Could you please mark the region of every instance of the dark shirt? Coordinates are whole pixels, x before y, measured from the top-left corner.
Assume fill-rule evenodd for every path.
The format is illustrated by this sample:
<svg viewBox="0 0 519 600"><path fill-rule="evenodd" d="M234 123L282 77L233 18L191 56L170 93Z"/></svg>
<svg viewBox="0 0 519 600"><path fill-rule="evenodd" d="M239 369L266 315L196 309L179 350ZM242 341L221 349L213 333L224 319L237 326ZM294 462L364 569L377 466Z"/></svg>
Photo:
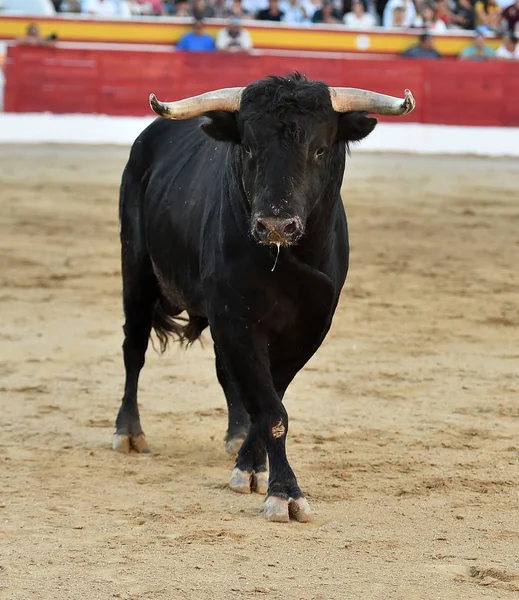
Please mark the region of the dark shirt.
<svg viewBox="0 0 519 600"><path fill-rule="evenodd" d="M323 11L324 10L320 9L315 12L313 17L312 20L313 23L323 23ZM332 16L336 19L341 23L342 23L342 19L340 14L334 9L332 12Z"/></svg>
<svg viewBox="0 0 519 600"><path fill-rule="evenodd" d="M515 5L511 5L506 8L503 12L503 17L507 24L510 31L513 31L516 25L519 21L519 9Z"/></svg>
<svg viewBox="0 0 519 600"><path fill-rule="evenodd" d="M285 15L286 14L280 11L279 11L277 15L275 15L271 14L270 9L271 8L265 8L265 10L260 10L256 16L256 18L260 21L281 21L281 20Z"/></svg>
<svg viewBox="0 0 519 600"><path fill-rule="evenodd" d="M459 5L456 10L456 15L463 17L466 20L460 26L467 30L475 30L475 16L473 8L465 8Z"/></svg>
<svg viewBox="0 0 519 600"><path fill-rule="evenodd" d="M208 18L213 18L215 15L215 10L213 6L208 5L204 7L205 8L201 11L192 6L189 10L190 14L196 19L202 20Z"/></svg>
<svg viewBox="0 0 519 600"><path fill-rule="evenodd" d="M403 52L401 56L405 57L416 58L428 58L432 59L441 58L441 54L437 50L433 49L424 49L419 45L415 45Z"/></svg>
<svg viewBox="0 0 519 600"><path fill-rule="evenodd" d="M256 18L258 20L260 20L281 21L284 16L284 13L280 11L276 14L272 14L270 13L270 9L265 9L258 12Z"/></svg>

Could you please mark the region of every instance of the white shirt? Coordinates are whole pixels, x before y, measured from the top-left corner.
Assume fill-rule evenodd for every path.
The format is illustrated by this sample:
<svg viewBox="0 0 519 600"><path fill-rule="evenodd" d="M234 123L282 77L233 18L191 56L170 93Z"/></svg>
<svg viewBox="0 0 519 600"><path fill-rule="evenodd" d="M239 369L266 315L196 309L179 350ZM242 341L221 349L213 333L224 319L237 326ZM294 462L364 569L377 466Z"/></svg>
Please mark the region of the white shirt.
<svg viewBox="0 0 519 600"><path fill-rule="evenodd" d="M115 4L112 0L86 0L83 4L82 8L82 12L87 13L92 13L97 15L106 16L113 16L117 14L117 8Z"/></svg>
<svg viewBox="0 0 519 600"><path fill-rule="evenodd" d="M416 9L412 0L408 0L405 6L403 0L389 0L384 9L383 14L383 26L390 28L392 27L393 10L397 7L403 7L405 11L403 23L403 27L411 27L416 17Z"/></svg>
<svg viewBox="0 0 519 600"><path fill-rule="evenodd" d="M233 46L237 46L244 50L248 50L252 49L252 40L249 32L241 28L239 34L236 38L233 38L229 35L227 27L218 32L215 43L218 50L225 50Z"/></svg>
<svg viewBox="0 0 519 600"><path fill-rule="evenodd" d="M364 13L360 18L356 16L354 12L350 12L345 15L343 19L344 24L349 28L356 29L368 29L372 28L376 26L376 22L374 17L369 13Z"/></svg>
<svg viewBox="0 0 519 600"><path fill-rule="evenodd" d="M438 32L442 32L447 30L447 26L443 20L439 19L432 24L428 24L427 29L429 29ZM414 21L414 27L424 27L424 22L422 16L417 16Z"/></svg>
<svg viewBox="0 0 519 600"><path fill-rule="evenodd" d="M497 58L510 59L519 59L519 43L515 48L515 52L510 52L510 51L506 49L504 45L502 45L497 49L495 54Z"/></svg>
<svg viewBox="0 0 519 600"><path fill-rule="evenodd" d="M279 5L280 11L284 13L282 21L289 23L302 23L308 20L299 2L294 5L287 1L281 1Z"/></svg>
<svg viewBox="0 0 519 600"><path fill-rule="evenodd" d="M257 13L261 10L267 9L269 6L268 0L242 0L242 6L243 10L247 12L251 15L255 15Z"/></svg>
<svg viewBox="0 0 519 600"><path fill-rule="evenodd" d="M311 23L311 21L315 13L319 8L312 0L301 0L301 5L304 9L308 19Z"/></svg>

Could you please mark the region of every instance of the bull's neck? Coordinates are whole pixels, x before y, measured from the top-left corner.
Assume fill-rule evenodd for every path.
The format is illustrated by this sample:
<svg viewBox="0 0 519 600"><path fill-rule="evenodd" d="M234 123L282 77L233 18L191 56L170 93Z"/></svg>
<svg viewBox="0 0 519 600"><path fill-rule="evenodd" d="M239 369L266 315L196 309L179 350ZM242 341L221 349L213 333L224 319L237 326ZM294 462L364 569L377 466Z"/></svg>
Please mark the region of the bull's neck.
<svg viewBox="0 0 519 600"><path fill-rule="evenodd" d="M330 185L323 193L319 199L314 209L308 217L306 223L305 234L297 245L293 247L293 253L299 260L318 268L332 241L336 226L336 221L340 218L342 209L342 203L340 195L340 185Z"/></svg>

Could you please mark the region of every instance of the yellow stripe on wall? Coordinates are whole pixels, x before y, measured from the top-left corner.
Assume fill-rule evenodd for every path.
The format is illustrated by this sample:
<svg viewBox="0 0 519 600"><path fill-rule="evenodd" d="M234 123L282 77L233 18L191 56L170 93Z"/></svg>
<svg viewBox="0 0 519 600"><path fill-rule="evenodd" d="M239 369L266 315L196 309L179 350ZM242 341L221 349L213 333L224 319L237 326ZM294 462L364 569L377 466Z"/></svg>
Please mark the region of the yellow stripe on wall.
<svg viewBox="0 0 519 600"><path fill-rule="evenodd" d="M43 35L56 34L59 39L68 41L157 44L172 45L186 32L190 30L190 25L167 22L144 22L132 21L112 22L65 19L36 19L0 17L0 39L12 39L24 35L29 23L37 22ZM303 28L298 30L261 27L251 27L249 30L255 47L272 49L350 52L358 51L378 53L400 53L416 41L416 35L396 35L378 31L374 32L326 31L309 28ZM473 42L470 37L445 36L436 36L435 45L439 52L448 56L456 55ZM221 26L207 24L206 31L215 37ZM488 44L495 49L500 45L499 40L489 40Z"/></svg>

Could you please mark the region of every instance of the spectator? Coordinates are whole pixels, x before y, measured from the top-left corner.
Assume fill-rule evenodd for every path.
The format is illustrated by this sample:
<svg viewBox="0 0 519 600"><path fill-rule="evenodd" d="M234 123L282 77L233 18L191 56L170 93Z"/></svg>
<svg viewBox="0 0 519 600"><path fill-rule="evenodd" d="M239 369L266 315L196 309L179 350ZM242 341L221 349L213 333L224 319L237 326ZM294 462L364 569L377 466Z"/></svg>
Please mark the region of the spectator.
<svg viewBox="0 0 519 600"><path fill-rule="evenodd" d="M474 9L471 0L458 0L456 11L453 15L453 23L460 28L467 30L475 30L475 18Z"/></svg>
<svg viewBox="0 0 519 600"><path fill-rule="evenodd" d="M392 20L389 27L394 28L405 28L405 9L401 6L397 6L393 8L392 16Z"/></svg>
<svg viewBox="0 0 519 600"><path fill-rule="evenodd" d="M417 13L413 0L389 0L384 9L382 22L384 27L411 27L415 21ZM403 14L401 24L398 24L400 20L399 14L396 18L397 24L394 24L395 20L394 8L403 8Z"/></svg>
<svg viewBox="0 0 519 600"><path fill-rule="evenodd" d="M200 21L207 18L214 18L215 14L215 10L213 6L209 4L207 4L205 0L194 0L193 4L188 10L191 16Z"/></svg>
<svg viewBox="0 0 519 600"><path fill-rule="evenodd" d="M67 4L70 4L65 0L51 0L56 12L69 12ZM69 11L72 12L81 12L81 7L79 3L79 0L77 0L76 4L79 5L79 10L75 11ZM0 1L0 8L2 5L1 0Z"/></svg>
<svg viewBox="0 0 519 600"><path fill-rule="evenodd" d="M230 8L230 16L237 17L241 19L249 19L252 17L248 13L244 8L241 0L232 0Z"/></svg>
<svg viewBox="0 0 519 600"><path fill-rule="evenodd" d="M433 5L427 4L423 6L420 16L419 15L415 18L414 25L421 28L437 32L441 32L446 31L447 27L444 21L440 19L438 19L436 11Z"/></svg>
<svg viewBox="0 0 519 600"><path fill-rule="evenodd" d="M490 47L486 45L486 41L484 33L480 30L476 30L474 41L472 45L464 49L460 54L460 59L482 61L494 58L494 51Z"/></svg>
<svg viewBox="0 0 519 600"><path fill-rule="evenodd" d="M225 19L229 19L232 15L231 8L227 5L226 0L214 0L213 4L214 10L214 18Z"/></svg>
<svg viewBox="0 0 519 600"><path fill-rule="evenodd" d="M116 3L112 0L86 0L83 4L83 12L86 13L99 16L116 16L118 13Z"/></svg>
<svg viewBox="0 0 519 600"><path fill-rule="evenodd" d="M372 14L367 12L364 0L352 0L351 6L352 10L346 14L345 14L343 19L344 23L348 28L357 29L370 29L376 26L376 21Z"/></svg>
<svg viewBox="0 0 519 600"><path fill-rule="evenodd" d="M288 23L297 24L305 23L309 21L309 19L304 6L300 4L299 0L282 0L280 4L280 10L284 13L283 21Z"/></svg>
<svg viewBox="0 0 519 600"><path fill-rule="evenodd" d="M350 10L345 11L344 8L344 1L346 0L330 0L332 1L332 5L335 10L340 16L341 24L342 22L343 15L347 13L345 12L350 12ZM351 0L349 0L349 1L351 5Z"/></svg>
<svg viewBox="0 0 519 600"><path fill-rule="evenodd" d="M230 2L226 2L226 6L228 11L229 11L228 18L236 17L241 20L252 19L252 18L243 7L241 0L231 0Z"/></svg>
<svg viewBox="0 0 519 600"><path fill-rule="evenodd" d="M449 5L448 0L437 0L436 5L436 13L437 19L442 20L445 24L447 28L451 28L453 17L453 13Z"/></svg>
<svg viewBox="0 0 519 600"><path fill-rule="evenodd" d="M163 8L164 14L169 16L173 15L175 11L174 7L174 3L173 0L163 0Z"/></svg>
<svg viewBox="0 0 519 600"><path fill-rule="evenodd" d="M485 32L498 31L500 27L502 19L502 12L501 8L497 2L497 0L476 0L474 7L476 28L485 28Z"/></svg>
<svg viewBox="0 0 519 600"><path fill-rule="evenodd" d="M267 0L242 0L242 4L243 10L247 13L256 17L256 16L260 11L268 9L269 4Z"/></svg>
<svg viewBox="0 0 519 600"><path fill-rule="evenodd" d="M164 12L162 0L131 0L129 3L129 7L132 14L137 15L159 16L165 13Z"/></svg>
<svg viewBox="0 0 519 600"><path fill-rule="evenodd" d="M208 34L204 33L204 25L203 21L199 19L195 19L193 23L193 27L192 31L185 34L181 37L176 46L176 50L196 52L201 51L215 51L215 43L212 37Z"/></svg>
<svg viewBox="0 0 519 600"><path fill-rule="evenodd" d="M229 52L247 52L251 50L253 46L251 37L248 31L242 28L241 25L240 19L236 17L232 17L227 28L220 30L216 39L216 46L217 50Z"/></svg>
<svg viewBox="0 0 519 600"><path fill-rule="evenodd" d="M165 12L163 6L163 1L161 0L147 0L147 2L151 7L152 11L151 14L157 16L161 16L165 14Z"/></svg>
<svg viewBox="0 0 519 600"><path fill-rule="evenodd" d="M519 23L519 0L515 0L515 3L509 6L507 6L503 12L503 19L509 31L513 32Z"/></svg>
<svg viewBox="0 0 519 600"><path fill-rule="evenodd" d="M302 0L304 7L306 13L310 22L313 22L313 18L315 14L318 10L322 8L321 0Z"/></svg>
<svg viewBox="0 0 519 600"><path fill-rule="evenodd" d="M501 46L496 50L496 58L501 59L514 59L519 60L519 47L517 44L517 38L513 34L509 33L505 33L503 37L503 41Z"/></svg>
<svg viewBox="0 0 519 600"><path fill-rule="evenodd" d="M257 14L256 18L259 20L270 21L283 21L284 13L280 10L278 0L269 0L269 5L267 9L261 10Z"/></svg>
<svg viewBox="0 0 519 600"><path fill-rule="evenodd" d="M172 10L171 14L178 17L191 17L189 4L188 0L176 0L173 4ZM167 12L169 10L166 8ZM171 6L171 3L168 5Z"/></svg>
<svg viewBox="0 0 519 600"><path fill-rule="evenodd" d="M312 20L313 23L331 24L340 24L342 21L341 15L334 9L332 0L324 0L323 3L322 8L317 10L314 14Z"/></svg>
<svg viewBox="0 0 519 600"><path fill-rule="evenodd" d="M418 44L412 46L403 52L401 56L409 58L417 58L436 59L441 58L441 54L434 48L433 39L431 35L427 33L422 33L419 37Z"/></svg>
<svg viewBox="0 0 519 600"><path fill-rule="evenodd" d="M36 45L53 45L56 40L56 35L52 34L47 37L43 37L40 33L39 27L36 23L32 23L28 25L25 35L17 38L16 42L21 44Z"/></svg>
<svg viewBox="0 0 519 600"><path fill-rule="evenodd" d="M68 13L81 13L82 9L80 0L54 0L54 4L57 12Z"/></svg>

